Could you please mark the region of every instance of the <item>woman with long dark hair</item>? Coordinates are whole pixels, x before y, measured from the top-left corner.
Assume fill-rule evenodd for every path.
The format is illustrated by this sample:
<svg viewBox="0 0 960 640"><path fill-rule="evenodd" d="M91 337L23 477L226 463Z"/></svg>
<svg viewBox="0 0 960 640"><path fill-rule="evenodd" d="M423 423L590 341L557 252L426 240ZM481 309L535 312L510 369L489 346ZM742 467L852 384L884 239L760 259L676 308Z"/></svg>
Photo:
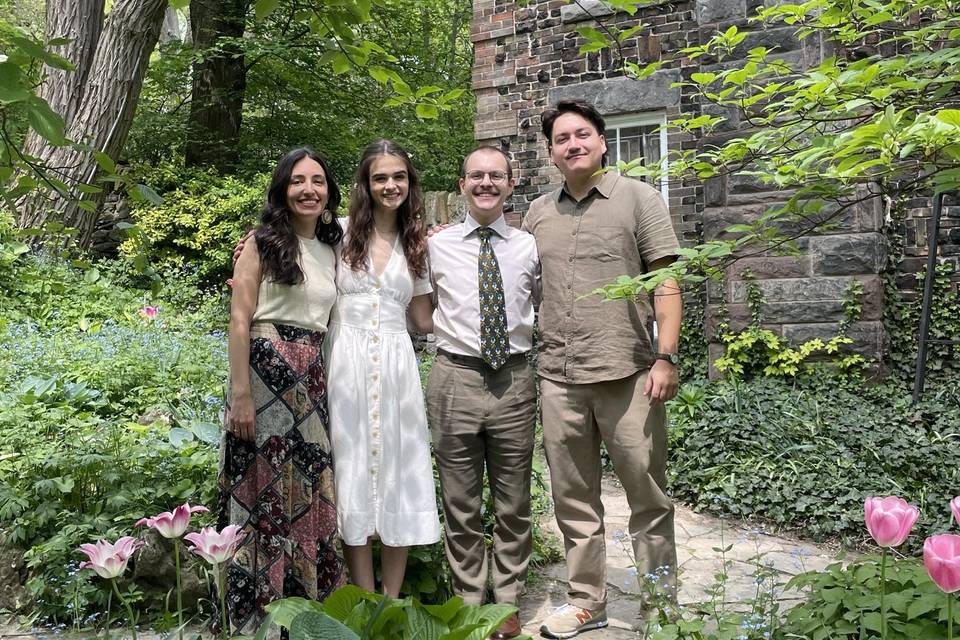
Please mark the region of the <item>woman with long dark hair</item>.
<svg viewBox="0 0 960 640"><path fill-rule="evenodd" d="M336 472L338 523L352 582L372 592L375 587L371 542L380 539L382 592L397 598L405 572L408 546L435 543L440 535L424 405L417 362L407 328L407 316L423 333L432 330L431 286L428 278L426 232L421 220L423 199L417 174L406 152L392 141L379 140L366 147L356 174L337 275L338 300L331 315L328 360L330 374L329 401Z"/></svg>
<svg viewBox="0 0 960 640"><path fill-rule="evenodd" d="M246 242L234 267L229 340L230 384L221 451L219 525L238 524L247 534L238 552L227 568L226 596L229 618L236 633L254 634L264 614L265 603L294 595L322 600L346 581L336 524L334 477L326 397L327 378L322 351L331 308L336 300L336 247L343 233L335 217L341 194L325 161L310 148L297 148L285 155L276 166L254 242Z"/></svg>

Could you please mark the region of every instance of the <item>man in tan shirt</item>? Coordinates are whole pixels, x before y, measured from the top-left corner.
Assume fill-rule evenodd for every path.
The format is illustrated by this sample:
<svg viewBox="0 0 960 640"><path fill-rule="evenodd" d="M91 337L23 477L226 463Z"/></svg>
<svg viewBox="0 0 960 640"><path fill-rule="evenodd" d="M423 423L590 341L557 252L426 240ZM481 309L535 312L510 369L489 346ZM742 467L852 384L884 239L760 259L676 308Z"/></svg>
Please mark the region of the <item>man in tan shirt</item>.
<svg viewBox="0 0 960 640"><path fill-rule="evenodd" d="M539 369L544 438L557 520L564 538L568 575L567 603L545 619L540 632L553 638L570 638L585 630L606 626L605 549L601 480L600 443L604 441L631 508L629 530L639 572L664 574L666 584L673 584L676 565L672 504L666 495L666 411L663 403L675 396L678 385L677 356L682 306L677 284L670 279L655 291L653 309L646 298L605 302L595 296L583 296L623 275L634 275L667 266L675 260L679 246L665 204L658 191L644 183L612 172L602 173L606 151L603 118L590 104L565 100L543 114L543 130L552 159L565 178L561 188L533 201L522 227L534 235L541 263L543 291L539 322L542 336ZM651 338L652 310L659 330L656 351Z"/></svg>

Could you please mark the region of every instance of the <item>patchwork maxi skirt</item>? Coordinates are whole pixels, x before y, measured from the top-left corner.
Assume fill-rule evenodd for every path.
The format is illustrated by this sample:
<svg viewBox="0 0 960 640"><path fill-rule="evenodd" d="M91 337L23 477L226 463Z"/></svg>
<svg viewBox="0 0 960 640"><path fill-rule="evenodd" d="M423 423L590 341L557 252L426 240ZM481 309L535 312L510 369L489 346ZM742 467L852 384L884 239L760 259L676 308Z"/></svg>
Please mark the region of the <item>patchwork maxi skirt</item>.
<svg viewBox="0 0 960 640"><path fill-rule="evenodd" d="M253 634L265 615L264 607L273 600L294 596L322 600L345 582L345 571L337 528L333 461L329 436L326 375L322 353L324 333L282 324L255 322L251 329L250 368L252 398L256 409L255 442L244 441L225 431L223 435L219 475L220 502L218 528L231 524L241 525L247 535L233 560L227 565L226 596L232 633Z"/></svg>

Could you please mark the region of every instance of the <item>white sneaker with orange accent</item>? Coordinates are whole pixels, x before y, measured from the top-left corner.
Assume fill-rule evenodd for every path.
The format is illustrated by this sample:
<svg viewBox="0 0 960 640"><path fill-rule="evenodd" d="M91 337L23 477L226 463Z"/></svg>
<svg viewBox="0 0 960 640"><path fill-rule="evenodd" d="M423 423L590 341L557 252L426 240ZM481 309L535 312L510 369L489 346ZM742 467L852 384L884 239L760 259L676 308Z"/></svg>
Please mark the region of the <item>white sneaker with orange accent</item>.
<svg viewBox="0 0 960 640"><path fill-rule="evenodd" d="M572 638L582 632L594 629L606 627L608 623L604 607L593 611L567 603L557 609L545 619L540 628L540 633L550 638L563 639Z"/></svg>

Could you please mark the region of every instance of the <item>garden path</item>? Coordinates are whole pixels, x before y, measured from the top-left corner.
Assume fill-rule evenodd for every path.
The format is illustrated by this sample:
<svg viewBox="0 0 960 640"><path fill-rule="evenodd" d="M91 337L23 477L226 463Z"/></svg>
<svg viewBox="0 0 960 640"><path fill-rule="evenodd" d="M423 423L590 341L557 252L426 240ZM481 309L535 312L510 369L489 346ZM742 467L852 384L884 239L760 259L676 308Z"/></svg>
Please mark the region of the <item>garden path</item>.
<svg viewBox="0 0 960 640"><path fill-rule="evenodd" d="M823 568L835 560L837 549L751 529L679 506L676 515L676 532L682 583L680 594L681 603L700 602L707 600L706 590L714 583L714 575L722 569L722 559L714 549L731 546L726 557L731 561L725 601L732 603L739 602L754 595L757 587L753 575L758 555L780 575L782 583L800 571ZM584 640L637 640L637 633L631 629L637 623L640 610L637 580L629 571L630 559L620 544L610 539L615 532L626 530L630 510L623 491L613 476L604 479L602 495L606 511L605 520L608 537L607 551L608 609L610 627L582 634ZM552 609L564 602L566 567L560 562L538 571L521 603L521 618L524 622L524 631L535 638L539 637L539 625ZM13 624L0 620L0 638L7 640L63 640L65 636L48 632L19 630ZM543 523L546 530L558 535L554 519L548 516ZM779 597L787 607L797 594L779 593ZM161 640L162 636L142 632L141 640Z"/></svg>
<svg viewBox="0 0 960 640"><path fill-rule="evenodd" d="M683 506L677 506L675 527L681 578L680 601L685 604L710 600L706 591L715 581L715 575L723 569L723 561L716 549L731 546L725 557L730 561L725 596L726 603L736 603L755 596L757 587L754 574L758 557L780 575L773 581L785 583L791 576L803 571L823 568L836 560L839 549L776 535L704 514L698 514ZM637 578L628 571L632 561L626 551L611 537L618 531L626 531L630 512L626 497L616 478L611 475L604 478L602 495L604 504L607 539L608 628L581 634L583 640L637 640L638 636L634 629L641 611ZM563 562L542 569L521 601L521 619L524 623L524 631L535 638L539 637L540 624L553 608L564 603L566 571ZM797 594L777 590L777 596L787 608L797 599ZM543 522L545 529L559 536L555 521L551 516Z"/></svg>

